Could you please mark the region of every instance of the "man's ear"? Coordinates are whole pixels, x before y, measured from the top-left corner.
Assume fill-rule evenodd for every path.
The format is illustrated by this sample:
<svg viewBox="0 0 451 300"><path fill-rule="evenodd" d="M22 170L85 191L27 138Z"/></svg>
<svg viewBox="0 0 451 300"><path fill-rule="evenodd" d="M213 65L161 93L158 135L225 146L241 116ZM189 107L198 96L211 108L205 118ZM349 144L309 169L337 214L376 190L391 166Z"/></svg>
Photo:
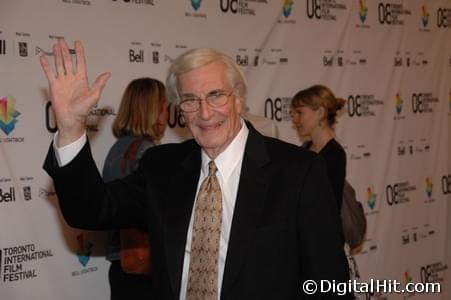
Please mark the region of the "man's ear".
<svg viewBox="0 0 451 300"><path fill-rule="evenodd" d="M237 92L235 95L235 103L237 106L240 112L242 113L246 111L246 107L245 102L242 96L242 94L241 92Z"/></svg>

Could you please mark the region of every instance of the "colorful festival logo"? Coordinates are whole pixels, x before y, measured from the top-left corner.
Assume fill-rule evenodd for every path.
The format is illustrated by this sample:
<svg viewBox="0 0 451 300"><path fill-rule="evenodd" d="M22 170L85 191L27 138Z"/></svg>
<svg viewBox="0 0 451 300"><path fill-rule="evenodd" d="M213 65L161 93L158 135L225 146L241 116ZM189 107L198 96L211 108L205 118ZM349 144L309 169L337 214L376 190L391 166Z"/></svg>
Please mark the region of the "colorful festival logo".
<svg viewBox="0 0 451 300"><path fill-rule="evenodd" d="M196 11L200 8L202 0L191 0L191 4L195 11Z"/></svg>
<svg viewBox="0 0 451 300"><path fill-rule="evenodd" d="M413 278L409 271L407 269L404 273L404 279L406 284L409 283L413 282Z"/></svg>
<svg viewBox="0 0 451 300"><path fill-rule="evenodd" d="M359 14L361 22L363 23L365 22L367 17L368 9L366 5L365 0L359 0Z"/></svg>
<svg viewBox="0 0 451 300"><path fill-rule="evenodd" d="M430 177L426 177L425 181L426 189L426 193L429 198L432 196L432 192L433 186L432 181Z"/></svg>
<svg viewBox="0 0 451 300"><path fill-rule="evenodd" d="M371 186L367 188L367 202L370 209L374 209L376 204L377 196L378 195L374 193L374 188Z"/></svg>
<svg viewBox="0 0 451 300"><path fill-rule="evenodd" d="M91 250L94 244L89 241L85 240L83 233L82 233L77 236L78 248L76 253L79 261L82 265L84 267L87 265L90 259L91 251Z"/></svg>
<svg viewBox="0 0 451 300"><path fill-rule="evenodd" d="M283 14L285 17L289 17L291 13L294 2L291 0L284 0L283 10Z"/></svg>
<svg viewBox="0 0 451 300"><path fill-rule="evenodd" d="M17 118L20 114L19 112L15 110L16 99L12 96L8 96L6 97L1 97L0 100L0 129L7 135L13 131L15 127L16 121L17 123Z"/></svg>
<svg viewBox="0 0 451 300"><path fill-rule="evenodd" d="M403 101L399 93L397 93L396 96L396 103L395 101L396 113L399 114L400 114L402 110Z"/></svg>
<svg viewBox="0 0 451 300"><path fill-rule="evenodd" d="M427 8L424 4L422 7L422 22L424 27L426 27L428 23L429 18L429 14L427 10Z"/></svg>

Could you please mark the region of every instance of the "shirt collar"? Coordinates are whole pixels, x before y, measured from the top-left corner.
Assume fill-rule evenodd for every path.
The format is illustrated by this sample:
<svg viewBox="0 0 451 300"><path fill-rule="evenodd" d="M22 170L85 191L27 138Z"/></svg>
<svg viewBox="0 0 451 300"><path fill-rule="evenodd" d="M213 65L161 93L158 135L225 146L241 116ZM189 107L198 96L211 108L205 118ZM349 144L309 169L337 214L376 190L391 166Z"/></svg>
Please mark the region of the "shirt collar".
<svg viewBox="0 0 451 300"><path fill-rule="evenodd" d="M228 180L232 172L238 164L243 158L244 152L249 131L242 117L240 120L241 128L239 132L225 150L216 157L215 162L219 173L225 182ZM207 177L209 170L208 164L211 160L203 149L202 149L201 153L202 163L201 169L202 173Z"/></svg>

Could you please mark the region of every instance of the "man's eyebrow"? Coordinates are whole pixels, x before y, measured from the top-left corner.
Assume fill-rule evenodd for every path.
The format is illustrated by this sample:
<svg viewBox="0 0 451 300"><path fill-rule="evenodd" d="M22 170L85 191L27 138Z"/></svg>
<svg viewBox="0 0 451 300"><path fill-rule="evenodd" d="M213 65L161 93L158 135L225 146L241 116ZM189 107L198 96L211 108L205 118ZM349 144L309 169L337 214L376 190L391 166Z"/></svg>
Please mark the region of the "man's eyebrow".
<svg viewBox="0 0 451 300"><path fill-rule="evenodd" d="M217 92L221 93L224 92L224 89L219 88L217 89L212 90L207 93L208 94L219 93Z"/></svg>
<svg viewBox="0 0 451 300"><path fill-rule="evenodd" d="M198 97L198 96L192 93L181 93L180 96L189 97Z"/></svg>
<svg viewBox="0 0 451 300"><path fill-rule="evenodd" d="M216 88L218 89L214 89L206 93L206 95L217 93L221 93L225 92L225 90L221 88ZM181 95L179 96L190 97L196 97L198 98L199 96L193 93L187 92L183 92L179 94Z"/></svg>

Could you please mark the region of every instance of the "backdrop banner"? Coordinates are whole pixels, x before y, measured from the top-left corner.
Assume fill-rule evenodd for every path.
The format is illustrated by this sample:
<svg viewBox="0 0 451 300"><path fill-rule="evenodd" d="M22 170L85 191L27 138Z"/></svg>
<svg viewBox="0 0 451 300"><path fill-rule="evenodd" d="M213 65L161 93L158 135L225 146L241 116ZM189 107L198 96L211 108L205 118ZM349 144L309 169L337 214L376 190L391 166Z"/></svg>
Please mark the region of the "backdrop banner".
<svg viewBox="0 0 451 300"><path fill-rule="evenodd" d="M347 155L347 179L355 187L358 199L363 204L368 223L368 232L361 252L355 256L362 282L372 279L396 280L402 284L440 282L442 293L380 293L362 295L362 299L451 299L450 271L448 267L451 261L451 140L451 2L447 0L222 0L210 1L194 0L174 1L152 0L0 0L0 298L5 300L44 299L52 300L109 299L107 275L109 264L104 258L106 234L70 228L61 216L52 182L42 168L43 160L57 127L49 99L47 82L39 62L39 55L52 55L52 46L60 37L67 40L72 50L74 40L81 40L85 46L90 80L108 70L112 75L97 106L92 109L88 122L88 133L97 165L101 169L108 150L114 141L111 126L125 87L134 78L148 76L164 81L168 67L177 55L195 47L211 47L230 55L246 74L249 86L247 101L248 113L280 139L300 145L300 141L291 123L290 100L295 93L314 84L326 85L347 102L336 126L337 139L345 148ZM190 137L178 107L171 105L167 131L162 143L182 141Z"/></svg>

